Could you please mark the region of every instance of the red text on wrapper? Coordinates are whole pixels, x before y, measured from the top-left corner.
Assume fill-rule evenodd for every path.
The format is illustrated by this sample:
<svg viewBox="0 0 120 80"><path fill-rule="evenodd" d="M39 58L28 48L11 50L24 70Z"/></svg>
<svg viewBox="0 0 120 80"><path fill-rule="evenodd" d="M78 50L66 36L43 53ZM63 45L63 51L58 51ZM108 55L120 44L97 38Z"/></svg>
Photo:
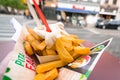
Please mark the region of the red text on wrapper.
<svg viewBox="0 0 120 80"><path fill-rule="evenodd" d="M27 56L26 56L22 53L18 53L17 59L15 60L15 64L20 65L18 66L24 67L31 70L35 71L35 66L34 61Z"/></svg>

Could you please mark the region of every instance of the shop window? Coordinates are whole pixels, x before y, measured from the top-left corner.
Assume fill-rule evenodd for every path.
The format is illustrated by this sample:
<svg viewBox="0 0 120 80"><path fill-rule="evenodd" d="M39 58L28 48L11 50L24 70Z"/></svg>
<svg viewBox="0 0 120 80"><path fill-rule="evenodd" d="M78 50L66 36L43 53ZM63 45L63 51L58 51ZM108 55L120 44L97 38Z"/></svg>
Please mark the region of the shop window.
<svg viewBox="0 0 120 80"><path fill-rule="evenodd" d="M113 4L116 4L117 2L117 0L113 0Z"/></svg>

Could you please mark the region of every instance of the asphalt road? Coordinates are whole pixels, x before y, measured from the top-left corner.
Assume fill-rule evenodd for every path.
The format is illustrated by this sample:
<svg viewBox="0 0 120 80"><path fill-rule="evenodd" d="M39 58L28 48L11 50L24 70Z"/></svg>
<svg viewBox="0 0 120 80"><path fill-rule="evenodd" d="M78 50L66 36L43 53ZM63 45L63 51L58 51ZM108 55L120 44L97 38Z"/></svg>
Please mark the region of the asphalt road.
<svg viewBox="0 0 120 80"><path fill-rule="evenodd" d="M120 49L119 51L120 47L120 31L116 30L107 30L97 29L92 26L88 27L80 27L72 26L71 24L69 25L65 25L65 28L68 33L70 33L78 35L78 36L80 39L84 39L95 44L99 43L103 41L112 37L113 37L113 40L110 45L106 50L112 54L113 55L120 58ZM12 19L12 17L16 18L20 24L24 24L25 23L30 27L34 28L36 25L34 21L35 20L28 20L23 18L25 17L18 15L6 15L0 14L0 41L8 40L12 40L11 39L12 36L15 32L14 28L10 26L10 19ZM56 21L48 20L47 19L48 23L56 23Z"/></svg>

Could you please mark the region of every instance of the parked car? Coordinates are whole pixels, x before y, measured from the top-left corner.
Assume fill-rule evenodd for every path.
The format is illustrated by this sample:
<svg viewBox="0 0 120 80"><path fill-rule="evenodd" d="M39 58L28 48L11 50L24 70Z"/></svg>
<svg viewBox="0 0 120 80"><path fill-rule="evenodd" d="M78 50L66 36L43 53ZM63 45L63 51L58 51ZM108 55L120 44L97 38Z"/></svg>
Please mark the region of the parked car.
<svg viewBox="0 0 120 80"><path fill-rule="evenodd" d="M105 29L105 24L109 21L106 20L98 19L95 25L96 28L100 28Z"/></svg>
<svg viewBox="0 0 120 80"><path fill-rule="evenodd" d="M107 29L120 29L120 20L114 20L110 21L109 20L106 24L105 22L104 28Z"/></svg>
<svg viewBox="0 0 120 80"><path fill-rule="evenodd" d="M95 26L97 28L101 28L103 25L103 20L99 19L98 19Z"/></svg>

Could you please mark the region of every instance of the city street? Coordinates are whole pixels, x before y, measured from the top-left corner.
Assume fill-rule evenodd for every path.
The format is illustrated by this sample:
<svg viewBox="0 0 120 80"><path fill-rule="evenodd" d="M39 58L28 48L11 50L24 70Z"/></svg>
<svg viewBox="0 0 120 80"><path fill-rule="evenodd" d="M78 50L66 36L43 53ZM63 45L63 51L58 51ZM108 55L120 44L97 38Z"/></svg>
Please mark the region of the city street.
<svg viewBox="0 0 120 80"><path fill-rule="evenodd" d="M103 41L112 37L113 37L113 40L109 47L108 46L107 51L114 55L118 57L120 57L120 41L119 43L120 39L120 31L118 30L109 30L97 29L92 26L84 27L77 27L70 25L65 25L65 28L68 33L71 33L79 36L80 39L84 39L95 44L99 43ZM12 40L11 39L12 36L15 32L14 28L10 26L10 18L11 20L13 16L14 17L20 22L18 23L24 24L26 24L30 27L34 28L36 25L34 21L35 20L30 20L24 19L24 17L20 15L6 15L0 14L0 41ZM48 23L56 23L56 21L50 20L48 20Z"/></svg>

